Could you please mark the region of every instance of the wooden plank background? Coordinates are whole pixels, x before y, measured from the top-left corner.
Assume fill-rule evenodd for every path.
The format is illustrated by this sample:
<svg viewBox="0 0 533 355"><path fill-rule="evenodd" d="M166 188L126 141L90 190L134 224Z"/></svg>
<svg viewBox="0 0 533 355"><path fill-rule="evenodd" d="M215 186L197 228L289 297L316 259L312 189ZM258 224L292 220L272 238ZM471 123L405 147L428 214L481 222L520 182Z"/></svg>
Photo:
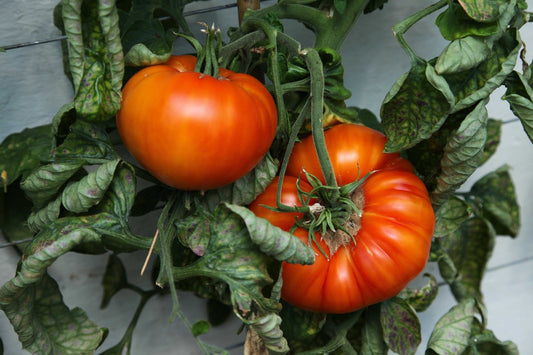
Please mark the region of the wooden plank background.
<svg viewBox="0 0 533 355"><path fill-rule="evenodd" d="M465 190L480 177L504 164L510 165L521 207L522 227L520 234L515 240L505 237L499 237L482 286L488 311L488 325L501 340L513 340L524 354L533 353L532 321L533 315L533 201L533 146L509 110L508 105L500 100L503 90L493 93L489 108L489 116L504 120L502 143L498 151L465 185ZM0 53L0 139L23 128L48 123L60 107L72 99L72 87L63 74L60 43L55 41L32 45L27 44L36 41L56 40L61 34L52 24L52 13L57 0L29 1L10 1L2 0L0 15L0 46L11 48L5 53ZM354 93L348 104L370 109L377 114L384 96L398 76L408 70L409 62L394 38L390 27L428 4L424 0L389 1L385 9L362 17L346 40L343 51L346 86ZM121 291L104 311L99 308L101 297L101 280L108 256L87 256L70 253L62 257L50 268L50 272L60 285L66 304L72 308L78 306L84 309L99 326L108 327L111 332L101 349L106 349L118 342L128 324L138 300L136 295L128 291ZM132 354L199 354L193 338L179 320L169 323L171 304L169 297L165 296L150 301L143 313L135 332ZM438 34L434 16L425 19L407 33L406 39L421 56L428 58L439 55L445 44ZM243 334L237 334L241 322L235 318L212 330L202 339L230 350L235 354L242 353ZM428 310L420 314L423 331L423 344L418 352L422 355L434 324L454 303L448 287L442 286L436 301ZM187 17L191 27L198 33L197 21L214 23L224 31L237 23L237 9L231 8ZM149 277L140 277L139 272L146 254L138 252L120 256L128 268L129 280L147 288L150 283ZM180 293L180 301L183 309L192 322L207 318L204 301L188 293ZM3 340L6 354L21 354L21 347L4 313L0 312L0 336ZM11 248L0 248L0 284L4 283L14 275L18 256ZM309 32L299 24L289 21L285 24L290 34L295 33L304 46L311 44ZM189 11L232 3L232 1L205 1L185 8ZM136 225L136 232L148 236L154 235L154 225L143 222ZM530 47L533 42L532 24L522 31L522 38ZM174 52L179 53L191 50L183 40L179 39ZM431 264L426 269L437 274L437 267ZM5 244L5 240L0 234L0 245ZM263 6L273 3L267 0Z"/></svg>

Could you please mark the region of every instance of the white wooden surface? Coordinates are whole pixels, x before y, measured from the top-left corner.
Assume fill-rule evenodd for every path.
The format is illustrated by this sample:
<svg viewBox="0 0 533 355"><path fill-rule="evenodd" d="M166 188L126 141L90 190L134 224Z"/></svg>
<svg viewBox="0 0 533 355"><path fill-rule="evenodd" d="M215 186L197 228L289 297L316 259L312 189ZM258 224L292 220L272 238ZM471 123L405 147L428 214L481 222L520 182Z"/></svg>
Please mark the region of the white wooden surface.
<svg viewBox="0 0 533 355"><path fill-rule="evenodd" d="M533 148L518 122L514 121L506 103L499 101L504 91L498 90L489 104L489 116L511 122L503 126L502 143L497 153L472 178L465 188L484 174L504 164L510 164L521 207L522 223L521 233L515 240L505 237L499 237L482 286L488 310L488 325L501 340L513 340L524 355L533 353L532 321L533 315L533 218ZM48 123L61 106L72 99L72 88L63 74L59 41L0 52L0 139L25 127ZM346 85L354 95L347 103L367 108L378 114L382 99L396 78L408 69L410 63L394 39L390 27L428 3L422 0L403 0L386 3L386 9L362 17L346 40L343 52ZM94 322L110 329L110 335L100 349L105 350L118 342L137 305L137 296L130 291L121 291L105 310L100 310L101 280L108 256L87 256L71 253L60 258L49 270L58 282L68 307L82 307ZM198 349L187 329L177 320L170 324L168 318L172 303L167 295L150 301L142 315L134 335L133 354L199 354ZM0 0L0 46L57 38L61 33L52 25L52 11L57 1ZM420 55L428 58L439 54L444 45L434 25L434 17L430 17L407 32L406 39ZM210 343L229 348L234 355L242 353L243 334L236 334L241 324L235 317L222 326L213 328L204 338ZM423 344L418 352L422 354L436 320L455 303L446 286L440 288L438 298L428 310L420 314L423 330ZM236 25L236 8L188 17L192 29L199 20L218 25L224 32L229 25ZM128 269L129 280L149 288L149 277L140 277L138 273L146 254L139 252L120 256ZM183 309L192 322L206 318L204 301L188 293L182 293L179 298ZM14 332L4 314L0 311L0 336L4 342L5 354L23 354ZM3 247L0 251L0 285L14 275L18 257L12 249ZM289 32L297 31L299 40L306 46L310 43L307 30L295 23L287 22ZM533 30L531 25L522 32L522 39L531 47L533 43ZM138 223L137 232L147 236L153 235L153 225ZM226 0L201 2L188 10L232 2ZM189 48L180 41L176 48L176 53ZM436 265L428 265L428 271L436 272ZM0 234L0 245L6 242Z"/></svg>

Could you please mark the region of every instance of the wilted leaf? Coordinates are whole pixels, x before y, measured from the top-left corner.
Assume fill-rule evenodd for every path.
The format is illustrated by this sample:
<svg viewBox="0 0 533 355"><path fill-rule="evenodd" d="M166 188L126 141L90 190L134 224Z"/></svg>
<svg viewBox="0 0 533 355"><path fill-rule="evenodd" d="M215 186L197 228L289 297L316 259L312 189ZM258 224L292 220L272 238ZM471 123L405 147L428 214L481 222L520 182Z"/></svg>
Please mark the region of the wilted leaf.
<svg viewBox="0 0 533 355"><path fill-rule="evenodd" d="M443 75L456 98L456 103L454 107L454 112L458 111L475 104L479 101L488 98L493 91L502 85L507 76L513 71L521 45L519 34L515 29L511 29L502 35L498 40L493 43L490 56L478 65L470 70L456 73Z"/></svg>
<svg viewBox="0 0 533 355"><path fill-rule="evenodd" d="M516 116L521 120L523 127L531 142L533 142L533 89L527 79L528 78L515 71L507 79L505 83L507 90L502 99L508 101L511 109ZM529 69L526 75L531 77L531 69Z"/></svg>
<svg viewBox="0 0 533 355"><path fill-rule="evenodd" d="M83 161L89 164L99 164L104 160L118 159L118 155L113 147L105 128L99 125L81 120L77 120L68 127L70 131L61 144L56 147L53 152L54 161Z"/></svg>
<svg viewBox="0 0 533 355"><path fill-rule="evenodd" d="M415 311L405 300L396 297L381 303L381 325L383 329L383 338L390 349L397 353L406 354L414 354L421 341L421 334L420 323Z"/></svg>
<svg viewBox="0 0 533 355"><path fill-rule="evenodd" d="M461 354L466 350L472 330L472 325L474 320L475 302L473 299L465 299L451 309L437 322L428 342L428 348L440 355L450 355Z"/></svg>
<svg viewBox="0 0 533 355"><path fill-rule="evenodd" d="M241 217L250 235L251 240L258 245L261 251L271 256L280 261L285 261L294 264L301 264L308 265L314 263L315 258L313 249L309 247L299 239L275 226L271 224L265 219L257 217L249 209L237 205L225 204L229 209Z"/></svg>
<svg viewBox="0 0 533 355"><path fill-rule="evenodd" d="M438 293L438 285L435 277L431 274L427 274L423 275L429 278L429 280L427 284L418 289L405 288L398 296L403 299L418 312L422 312L426 310L432 303L436 297Z"/></svg>
<svg viewBox="0 0 533 355"><path fill-rule="evenodd" d="M486 329L482 329L481 325L478 325L472 333L470 338L469 347L464 354L466 355L489 354L512 355L519 355L519 351L516 345L511 341L499 341L491 330Z"/></svg>
<svg viewBox="0 0 533 355"><path fill-rule="evenodd" d="M51 226L46 230L39 233L27 248L16 276L3 285L0 289L0 305L10 320L22 343L24 348L32 352L49 354L56 353L70 353L75 354L94 351L103 339L103 330L97 327L90 321L82 310L78 308L70 310L63 304L61 295L56 283L47 275L46 270L57 258L83 243L100 242L100 235L89 228L63 228L58 234L56 229Z"/></svg>
<svg viewBox="0 0 533 355"><path fill-rule="evenodd" d="M496 151L499 145L501 136L501 132L502 120L488 119L487 124L487 138L484 149L483 154L480 165L484 164Z"/></svg>
<svg viewBox="0 0 533 355"><path fill-rule="evenodd" d="M384 131L388 138L385 151L390 152L399 151L411 147L419 142L428 138L442 125L451 109L453 98L446 83L435 73L433 67L427 64L417 63L410 71L399 79L393 86L384 100L381 110L381 114Z"/></svg>
<svg viewBox="0 0 533 355"><path fill-rule="evenodd" d="M31 200L37 208L43 207L43 205L56 195L63 185L84 165L84 161L77 161L75 162L71 162L53 163L41 166L33 171L22 181L21 186Z"/></svg>
<svg viewBox="0 0 533 355"><path fill-rule="evenodd" d="M450 139L444 149L444 155L441 161L441 173L437 180L437 185L431 193L431 197L433 204L438 206L447 200L451 193L455 191L467 180L480 164L482 158L487 136L487 118L488 114L485 106L485 102L481 101L465 118L457 130Z"/></svg>
<svg viewBox="0 0 533 355"><path fill-rule="evenodd" d="M95 171L91 172L79 181L70 184L63 190L62 197L62 204L67 210L76 213L87 212L91 207L99 203L113 179L115 171L120 161L118 160L113 160L99 166Z"/></svg>
<svg viewBox="0 0 533 355"><path fill-rule="evenodd" d="M494 247L495 237L494 231L486 221L480 218L475 217L463 223L460 228L446 237L438 239L439 246L448 254L449 259L439 260L439 267L443 271L442 275L450 285L453 293L457 300L474 298L482 302L481 285L481 281ZM455 269L455 276L444 270L450 269L449 262L453 263L453 269Z"/></svg>
<svg viewBox="0 0 533 355"><path fill-rule="evenodd" d="M517 198L514 186L509 173L509 167L503 165L503 167L486 175L473 185L470 193L482 210L483 216L491 222L498 234L502 235L517 236L520 228L520 209L517 202Z"/></svg>
<svg viewBox="0 0 533 355"><path fill-rule="evenodd" d="M447 236L459 228L463 222L464 222L472 215L472 208L463 200L455 196L452 196L442 204L436 212L436 226L435 228L434 237L438 238Z"/></svg>
<svg viewBox="0 0 533 355"><path fill-rule="evenodd" d="M268 313L267 315L251 320L244 320L244 322L250 326L262 340L266 348L277 353L285 353L289 351L287 340L286 340L280 327L281 321L280 316L275 313Z"/></svg>
<svg viewBox="0 0 533 355"><path fill-rule="evenodd" d="M61 202L61 198L59 197L54 200L44 207L38 210L32 212L29 216L27 220L27 225L33 232L37 232L45 226L53 222L59 218L60 214Z"/></svg>
<svg viewBox="0 0 533 355"><path fill-rule="evenodd" d="M74 106L78 114L91 121L105 121L113 117L120 108L122 79L124 74L124 67L120 34L118 24L119 20L114 1L87 2L68 0L62 2L62 29L68 37L68 62L73 81L75 91Z"/></svg>

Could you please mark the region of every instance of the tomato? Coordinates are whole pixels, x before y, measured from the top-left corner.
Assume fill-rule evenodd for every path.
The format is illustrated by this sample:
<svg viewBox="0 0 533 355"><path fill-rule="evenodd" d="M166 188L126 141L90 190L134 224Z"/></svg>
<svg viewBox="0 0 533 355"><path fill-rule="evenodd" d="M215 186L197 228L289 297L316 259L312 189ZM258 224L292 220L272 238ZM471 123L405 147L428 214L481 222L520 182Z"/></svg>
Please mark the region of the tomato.
<svg viewBox="0 0 533 355"><path fill-rule="evenodd" d="M254 77L221 68L218 78L193 71L197 60L194 56L172 56L167 63L143 68L127 82L123 90L122 106L117 116L117 127L122 140L129 151L140 164L159 180L170 186L185 190L204 190L217 188L235 181L250 171L267 152L275 136L277 125L277 113L274 101L267 89Z"/></svg>
<svg viewBox="0 0 533 355"><path fill-rule="evenodd" d="M316 242L311 243L317 257L313 265L283 264L283 278L282 297L288 302L298 307L312 311L330 313L344 313L351 312L393 297L421 272L427 263L435 222L435 216L427 190L423 182L416 176L410 163L398 154L383 154L386 137L380 133L364 126L348 124L340 124L326 131L325 135L327 148L339 186L350 183L370 173L352 195L352 200L360 207L361 215L354 214L349 218L351 237L340 231L326 236L315 233ZM303 170L323 179L311 136L297 143L290 158L282 192L291 190L290 185L295 185L295 176L301 175ZM284 219L281 212L273 218L268 209L253 202L250 208L257 216L265 218L286 231L291 228L294 217L288 212ZM263 205L275 206L275 197L278 181L276 179L258 199ZM304 242L308 243L308 231L300 228L293 234ZM328 240L342 240L342 243L328 243Z"/></svg>

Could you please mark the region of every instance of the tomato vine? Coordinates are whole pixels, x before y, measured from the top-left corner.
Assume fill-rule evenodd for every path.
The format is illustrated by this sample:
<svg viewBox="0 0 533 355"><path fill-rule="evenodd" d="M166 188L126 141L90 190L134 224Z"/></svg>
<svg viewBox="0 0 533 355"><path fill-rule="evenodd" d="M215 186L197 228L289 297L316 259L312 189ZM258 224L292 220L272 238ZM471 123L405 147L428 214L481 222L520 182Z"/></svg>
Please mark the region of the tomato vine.
<svg viewBox="0 0 533 355"><path fill-rule="evenodd" d="M105 353L130 349L133 330L145 304L155 295L170 292L173 308L169 318L180 317L204 353L224 352L197 337L210 329L207 321L190 322L181 309L177 290L189 290L233 311L248 329L255 345L274 352L414 353L421 343L418 316L437 296L438 285L433 274L419 290L405 287L429 260L435 263L458 302L438 323L428 343L429 352L441 353L453 333L455 353L477 353L482 348L509 354L517 353L513 343L501 341L488 329L480 284L497 235L516 236L521 222L510 172L504 167L480 179L467 194L456 191L493 154L500 139L500 122L488 118L487 101L492 92L502 85L507 90L504 96L533 142L533 76L530 65L519 55L523 48L519 30L531 19L525 1L437 1L393 26L393 34L410 61L410 69L395 82L383 101L379 119L367 109L346 106L351 93L345 86L341 47L359 17L387 6L387 0L281 0L269 6L245 10L239 1L239 27L229 28L225 44L219 29L206 27L206 37L195 39L184 16L185 6L193 1L118 1L62 0L56 8L54 23L65 35L65 71L76 91L73 100L63 106L49 124L10 135L0 145L0 227L7 240L27 237L17 274L0 288L0 306L12 323L24 348L33 352L61 347L63 339L80 338L79 352L95 353L107 334L82 311L71 310L63 303L58 285L48 273L48 267L63 254L74 251L90 254L110 253L103 283L103 308L120 289L130 289L142 297L123 339ZM277 111L275 139L246 170L221 184L206 186L170 184L152 171L147 171L124 153L123 144L133 152L143 142L159 149L148 152L150 160L194 146L208 128L219 129L229 118L205 125L193 135L190 127L171 132L170 138L146 139L153 131L154 117L164 93L148 97L148 91L127 100L137 83L160 69L166 73L187 65L172 56L175 40L189 39L198 59L187 71L229 82L229 71L252 77L263 94L219 137L232 138L229 146L209 150L228 154L238 164L239 138L250 136L250 112L263 102L274 100ZM413 50L403 35L425 17L440 11L435 23L442 37L449 42L437 58L425 59ZM339 261L372 266L373 274L359 267L347 272L358 282L342 283L340 271L327 276L336 287L319 289L332 297L323 303L300 291L316 292L303 271ZM149 249L158 257L153 273L154 289L143 290L127 281L119 253ZM150 123L119 138L118 132L133 121L120 119L130 102L149 105ZM131 216L144 216L153 211L161 213L152 237L138 236L129 224ZM298 20L314 34L313 44L306 49L284 29L284 20ZM358 146L346 168L340 167L335 145L348 141ZM50 300L56 312L44 315L32 310ZM345 289L360 289L360 298L341 302ZM368 233L387 241L379 246L396 258L386 259ZM404 233L394 234L389 226L401 220L407 221ZM388 203L395 198L411 205L407 212ZM205 161L205 146L189 165ZM364 135L347 138L354 126L364 130ZM344 233L344 239L331 244L323 241ZM379 217L389 207L398 218ZM231 168L227 166L208 176L217 178ZM189 140L186 146L170 148L169 143ZM154 92L164 84L162 78L149 88ZM18 202L13 210L6 209L7 200ZM137 142L128 145L127 136L136 134ZM376 186L395 185L381 194ZM176 83L165 94L176 97ZM255 135L256 143L266 135L265 129ZM380 203L366 205L360 195ZM461 318L461 330L454 329L454 320ZM280 215L287 219L281 226L274 222ZM360 253L352 259L341 259L341 255ZM374 218L381 222L369 227L367 220ZM513 69L521 59L523 72ZM361 252L364 245L374 258ZM138 179L150 186L137 187ZM131 114L143 111L134 105ZM142 165L144 158L133 154ZM318 271L312 277L324 279Z"/></svg>

